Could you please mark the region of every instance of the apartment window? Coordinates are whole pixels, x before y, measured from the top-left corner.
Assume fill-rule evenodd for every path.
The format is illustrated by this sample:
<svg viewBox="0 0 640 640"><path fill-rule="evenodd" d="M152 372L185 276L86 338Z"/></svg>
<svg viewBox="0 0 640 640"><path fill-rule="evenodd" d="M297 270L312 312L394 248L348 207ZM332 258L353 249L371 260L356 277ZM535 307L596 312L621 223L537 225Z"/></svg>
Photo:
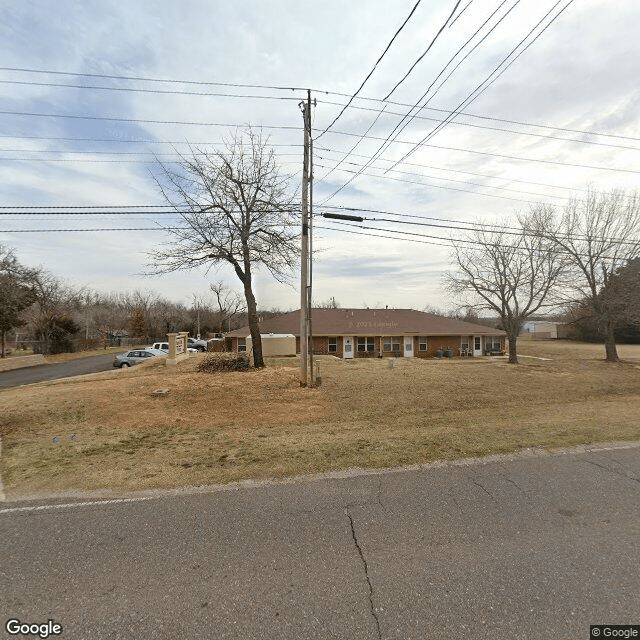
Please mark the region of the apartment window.
<svg viewBox="0 0 640 640"><path fill-rule="evenodd" d="M388 352L399 352L401 349L401 337L395 336L397 337L383 337L383 351Z"/></svg>
<svg viewBox="0 0 640 640"><path fill-rule="evenodd" d="M427 338L423 336L418 338L419 350L420 351L427 351Z"/></svg>
<svg viewBox="0 0 640 640"><path fill-rule="evenodd" d="M328 351L329 353L333 353L337 352L337 339L336 337L330 338L332 337L328 338Z"/></svg>
<svg viewBox="0 0 640 640"><path fill-rule="evenodd" d="M246 347L246 338L238 338L237 349L238 352L246 352L247 348Z"/></svg>
<svg viewBox="0 0 640 640"><path fill-rule="evenodd" d="M372 352L375 350L375 346L374 337L357 337L357 352Z"/></svg>

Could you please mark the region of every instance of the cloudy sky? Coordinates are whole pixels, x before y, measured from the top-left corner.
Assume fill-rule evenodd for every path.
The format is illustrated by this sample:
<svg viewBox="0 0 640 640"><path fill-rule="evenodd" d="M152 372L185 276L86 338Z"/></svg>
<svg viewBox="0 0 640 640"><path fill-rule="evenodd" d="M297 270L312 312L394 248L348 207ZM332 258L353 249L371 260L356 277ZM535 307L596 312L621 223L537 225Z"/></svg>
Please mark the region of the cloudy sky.
<svg viewBox="0 0 640 640"><path fill-rule="evenodd" d="M461 232L445 227L465 222L502 222L540 202L562 206L570 197L579 197L587 187L636 189L640 172L640 48L640 4L635 0L460 0L357 0L321 0L312 5L286 0L232 2L188 0L181 2L36 1L2 4L0 18L4 54L0 77L0 242L13 248L23 263L43 266L71 283L106 292L149 288L177 302L207 295L208 281L222 280L239 290L230 268L143 278L150 253L169 237L160 227L172 218L154 213L130 213L164 203L152 178L156 156L168 163L188 142L216 146L238 126L264 127L283 167L299 190L302 161L302 117L298 104L309 87L318 105L313 109L315 245L314 300L334 298L343 306L454 307L441 286L442 273L450 266L446 239ZM296 308L299 304L298 279L289 286L277 285L266 274L258 274L256 288L260 307ZM366 211L366 228L340 225L318 217L341 206ZM80 205L99 211L129 211L127 215L70 215ZM146 229L142 231L47 232L43 229ZM330 124L376 66L363 88L334 124ZM415 7L412 15L377 65L387 45ZM62 207L37 215L17 215L44 211L34 207Z"/></svg>

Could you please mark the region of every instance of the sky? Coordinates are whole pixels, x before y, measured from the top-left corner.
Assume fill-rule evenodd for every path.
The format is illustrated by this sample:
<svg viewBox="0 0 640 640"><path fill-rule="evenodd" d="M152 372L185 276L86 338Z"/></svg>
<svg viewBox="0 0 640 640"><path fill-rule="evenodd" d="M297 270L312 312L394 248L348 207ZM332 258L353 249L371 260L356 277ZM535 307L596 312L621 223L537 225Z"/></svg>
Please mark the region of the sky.
<svg viewBox="0 0 640 640"><path fill-rule="evenodd" d="M288 0L230 2L189 0L181 2L41 1L0 5L0 31L4 51L0 77L0 243L12 248L22 264L40 265L72 285L106 293L149 289L177 303L209 298L209 282L220 281L242 291L229 265L212 265L211 269L148 277L150 253L172 238L163 228L172 218L148 210L164 203L153 177L158 161L171 162L191 144L215 148L244 126L261 127L274 147L283 173L291 174L291 188L300 192L303 132L299 103L311 88L314 155L314 217L313 300L321 303L333 298L343 307L455 308L457 303L442 286L443 275L451 266L449 241L462 236L465 223L513 224L516 215L542 203L560 207L589 188L635 190L640 174L640 56L640 4L635 0L470 0L320 1L308 6ZM275 282L267 272L257 272L254 286L260 308L298 309L300 276L294 272L288 285ZM331 222L320 215L340 211L369 218L362 225ZM93 207L94 211L128 211L127 215L71 215L72 207Z"/></svg>

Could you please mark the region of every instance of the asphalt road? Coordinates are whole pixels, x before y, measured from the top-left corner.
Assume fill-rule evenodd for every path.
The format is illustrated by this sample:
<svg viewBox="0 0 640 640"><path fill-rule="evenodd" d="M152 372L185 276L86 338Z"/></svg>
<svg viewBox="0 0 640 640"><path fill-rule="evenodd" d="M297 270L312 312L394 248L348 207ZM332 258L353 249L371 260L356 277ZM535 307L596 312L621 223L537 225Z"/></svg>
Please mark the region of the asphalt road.
<svg viewBox="0 0 640 640"><path fill-rule="evenodd" d="M0 372L0 388L6 388L61 378L93 373L113 369L113 353L104 355L92 356L55 364L46 364Z"/></svg>
<svg viewBox="0 0 640 640"><path fill-rule="evenodd" d="M183 638L292 639L392 639L588 640L590 624L640 624L640 447L532 457L281 484L245 485L226 490L160 495L138 501L63 505L60 501L0 504L0 615L32 624L53 620L63 626L62 638L119 639Z"/></svg>

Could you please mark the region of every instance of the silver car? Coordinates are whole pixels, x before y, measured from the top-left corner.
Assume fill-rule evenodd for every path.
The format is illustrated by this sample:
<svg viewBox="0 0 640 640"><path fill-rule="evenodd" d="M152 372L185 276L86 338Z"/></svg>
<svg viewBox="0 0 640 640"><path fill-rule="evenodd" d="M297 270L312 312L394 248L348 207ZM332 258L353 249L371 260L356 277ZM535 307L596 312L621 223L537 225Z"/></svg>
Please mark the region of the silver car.
<svg viewBox="0 0 640 640"><path fill-rule="evenodd" d="M132 350L125 353L114 356L113 366L118 368L129 367L141 362L147 361L148 358L168 355L164 351L157 349L139 349L137 350Z"/></svg>

